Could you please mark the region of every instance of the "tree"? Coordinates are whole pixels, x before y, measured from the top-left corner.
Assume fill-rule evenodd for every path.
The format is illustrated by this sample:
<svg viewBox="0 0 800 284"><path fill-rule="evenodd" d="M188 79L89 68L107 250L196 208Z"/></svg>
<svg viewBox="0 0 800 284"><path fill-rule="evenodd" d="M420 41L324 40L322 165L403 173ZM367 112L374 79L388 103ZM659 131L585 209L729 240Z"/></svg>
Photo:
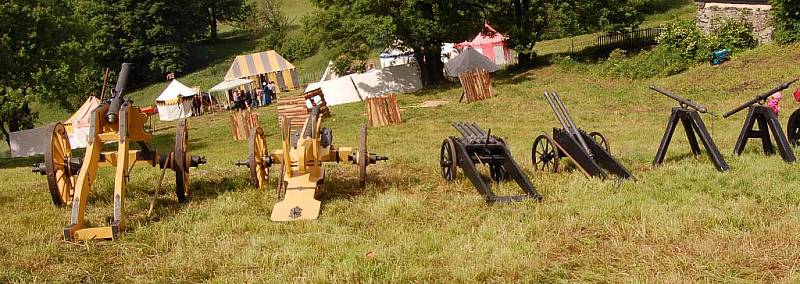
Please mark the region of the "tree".
<svg viewBox="0 0 800 284"><path fill-rule="evenodd" d="M277 49L281 47L285 38L288 34L288 30L290 26L290 19L283 13L282 4L282 0L257 0L250 5L252 17L248 21L244 21L244 26L253 34L257 36L262 36L259 45L262 49Z"/></svg>
<svg viewBox="0 0 800 284"><path fill-rule="evenodd" d="M322 36L322 42L339 53L336 66L340 68L354 65L358 67L367 57L372 49L386 47L398 40L415 51L415 56L421 68L423 82L427 84L439 82L443 77L443 64L440 59L441 43L463 41L482 29L484 21L489 20L498 26L498 31L510 35L509 46L520 53L520 65L528 65L532 59L533 47L545 29L560 29L564 33L574 34L597 30L620 31L634 27L640 23L642 17L632 0L490 0L480 1L408 0L404 1L388 0L317 0L313 3L322 9L307 19L306 25Z"/></svg>
<svg viewBox="0 0 800 284"><path fill-rule="evenodd" d="M244 0L204 0L202 1L198 1L198 6L201 11L205 11L207 16L210 35L209 34L210 39L215 40L218 38L218 22L222 21L237 22L243 20L247 14L246 13L249 9L248 5L246 4Z"/></svg>
<svg viewBox="0 0 800 284"><path fill-rule="evenodd" d="M30 103L38 100L68 109L73 108L76 97L80 97L80 89L86 86L81 77L72 75L82 72L83 66L81 60L85 55L81 44L85 36L85 27L78 25L67 2L54 0L8 0L0 3L0 129L7 143L11 144L8 133L33 127L37 114L31 110Z"/></svg>
<svg viewBox="0 0 800 284"><path fill-rule="evenodd" d="M800 1L792 0L769 0L772 7L771 13L775 29L774 39L781 44L787 44L800 41Z"/></svg>
<svg viewBox="0 0 800 284"><path fill-rule="evenodd" d="M102 1L97 0L83 0L78 2L76 9L84 22L88 24L92 33L86 45L96 57L92 59L96 70L101 70L105 67L115 68L125 61L133 64L131 82L144 83L163 78L164 73L184 71L188 65L188 52L191 42L200 37L197 31L205 31L208 24L205 10L196 2L189 0L145 0L141 1L127 0Z"/></svg>
<svg viewBox="0 0 800 284"><path fill-rule="evenodd" d="M398 42L413 49L422 74L423 83L429 84L441 81L444 77L440 53L442 43L464 39L483 24L484 10L489 7L477 1L413 0L408 1L375 0L318 0L313 3L322 9L307 19L306 26L321 36L321 40L329 48L340 53L335 62L338 72L349 66L358 69L368 57L370 51L388 47Z"/></svg>

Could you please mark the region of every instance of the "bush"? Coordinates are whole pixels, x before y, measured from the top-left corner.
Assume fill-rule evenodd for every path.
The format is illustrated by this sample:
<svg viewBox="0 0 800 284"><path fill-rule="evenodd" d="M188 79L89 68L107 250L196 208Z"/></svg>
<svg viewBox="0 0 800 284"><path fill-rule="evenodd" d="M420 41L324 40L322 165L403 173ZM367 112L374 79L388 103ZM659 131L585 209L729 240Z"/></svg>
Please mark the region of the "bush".
<svg viewBox="0 0 800 284"><path fill-rule="evenodd" d="M287 60L292 61L304 59L316 54L319 48L320 43L316 39L306 35L297 35L288 37L281 45L280 52Z"/></svg>
<svg viewBox="0 0 800 284"><path fill-rule="evenodd" d="M712 51L726 48L736 50L742 50L754 48L758 45L758 41L753 33L753 26L749 22L742 18L715 18L712 22L712 29L709 41L709 49Z"/></svg>
<svg viewBox="0 0 800 284"><path fill-rule="evenodd" d="M708 52L708 40L701 30L696 26L694 22L688 21L675 21L664 26L665 30L657 39L658 44L670 51L678 53L684 60L691 62L695 62L703 60L707 57Z"/></svg>
<svg viewBox="0 0 800 284"><path fill-rule="evenodd" d="M706 61L710 53L721 48L727 48L741 50L755 47L758 43L752 32L752 26L742 19L726 19L714 19L712 33L707 36L692 22L684 21L673 22L665 26L665 30L657 39L659 44L654 49L630 56L623 50L618 49L611 52L608 59L594 68L594 73L606 76L622 77L636 79L675 75L684 71L696 64Z"/></svg>
<svg viewBox="0 0 800 284"><path fill-rule="evenodd" d="M800 41L800 1L792 0L770 0L772 7L771 12L775 31L773 36L776 41L780 43L786 44Z"/></svg>

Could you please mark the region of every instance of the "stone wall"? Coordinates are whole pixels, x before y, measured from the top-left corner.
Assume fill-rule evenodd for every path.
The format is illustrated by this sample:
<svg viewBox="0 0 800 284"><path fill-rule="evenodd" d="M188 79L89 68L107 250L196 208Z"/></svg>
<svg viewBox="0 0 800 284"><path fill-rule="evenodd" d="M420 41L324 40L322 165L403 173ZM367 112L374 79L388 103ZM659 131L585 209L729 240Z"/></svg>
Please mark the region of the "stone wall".
<svg viewBox="0 0 800 284"><path fill-rule="evenodd" d="M697 2L696 25L706 32L710 32L712 20L717 17L743 17L753 25L755 35L759 42L763 43L771 41L774 29L770 17L770 5L764 5L724 4L707 3Z"/></svg>

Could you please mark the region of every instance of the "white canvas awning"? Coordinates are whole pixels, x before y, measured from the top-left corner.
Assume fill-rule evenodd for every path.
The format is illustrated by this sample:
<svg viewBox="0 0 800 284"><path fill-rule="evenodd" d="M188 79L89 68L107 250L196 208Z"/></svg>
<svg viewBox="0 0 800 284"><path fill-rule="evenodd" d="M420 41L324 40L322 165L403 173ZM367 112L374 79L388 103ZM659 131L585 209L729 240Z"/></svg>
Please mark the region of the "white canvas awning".
<svg viewBox="0 0 800 284"><path fill-rule="evenodd" d="M234 80L230 80L224 81L216 85L209 90L209 92L227 91L228 90L244 85L251 83L254 80L246 79L232 79Z"/></svg>

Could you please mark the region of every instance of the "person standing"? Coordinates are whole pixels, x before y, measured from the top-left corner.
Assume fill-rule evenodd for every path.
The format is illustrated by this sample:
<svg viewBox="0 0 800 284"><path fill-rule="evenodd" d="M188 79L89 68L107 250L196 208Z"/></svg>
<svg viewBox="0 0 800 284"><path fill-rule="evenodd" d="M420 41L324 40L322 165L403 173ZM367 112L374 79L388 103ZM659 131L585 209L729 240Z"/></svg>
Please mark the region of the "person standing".
<svg viewBox="0 0 800 284"><path fill-rule="evenodd" d="M270 93L269 88L266 81L262 82L261 83L261 90L264 94L264 105L267 105L272 103L272 93Z"/></svg>
<svg viewBox="0 0 800 284"><path fill-rule="evenodd" d="M272 99L273 100L277 100L277 91L276 86L274 81L270 81L269 85L268 83L268 88L270 91L270 95Z"/></svg>
<svg viewBox="0 0 800 284"><path fill-rule="evenodd" d="M264 102L264 94L262 89L261 88L257 88L255 94L256 92L255 102L260 106L264 106L268 105Z"/></svg>

